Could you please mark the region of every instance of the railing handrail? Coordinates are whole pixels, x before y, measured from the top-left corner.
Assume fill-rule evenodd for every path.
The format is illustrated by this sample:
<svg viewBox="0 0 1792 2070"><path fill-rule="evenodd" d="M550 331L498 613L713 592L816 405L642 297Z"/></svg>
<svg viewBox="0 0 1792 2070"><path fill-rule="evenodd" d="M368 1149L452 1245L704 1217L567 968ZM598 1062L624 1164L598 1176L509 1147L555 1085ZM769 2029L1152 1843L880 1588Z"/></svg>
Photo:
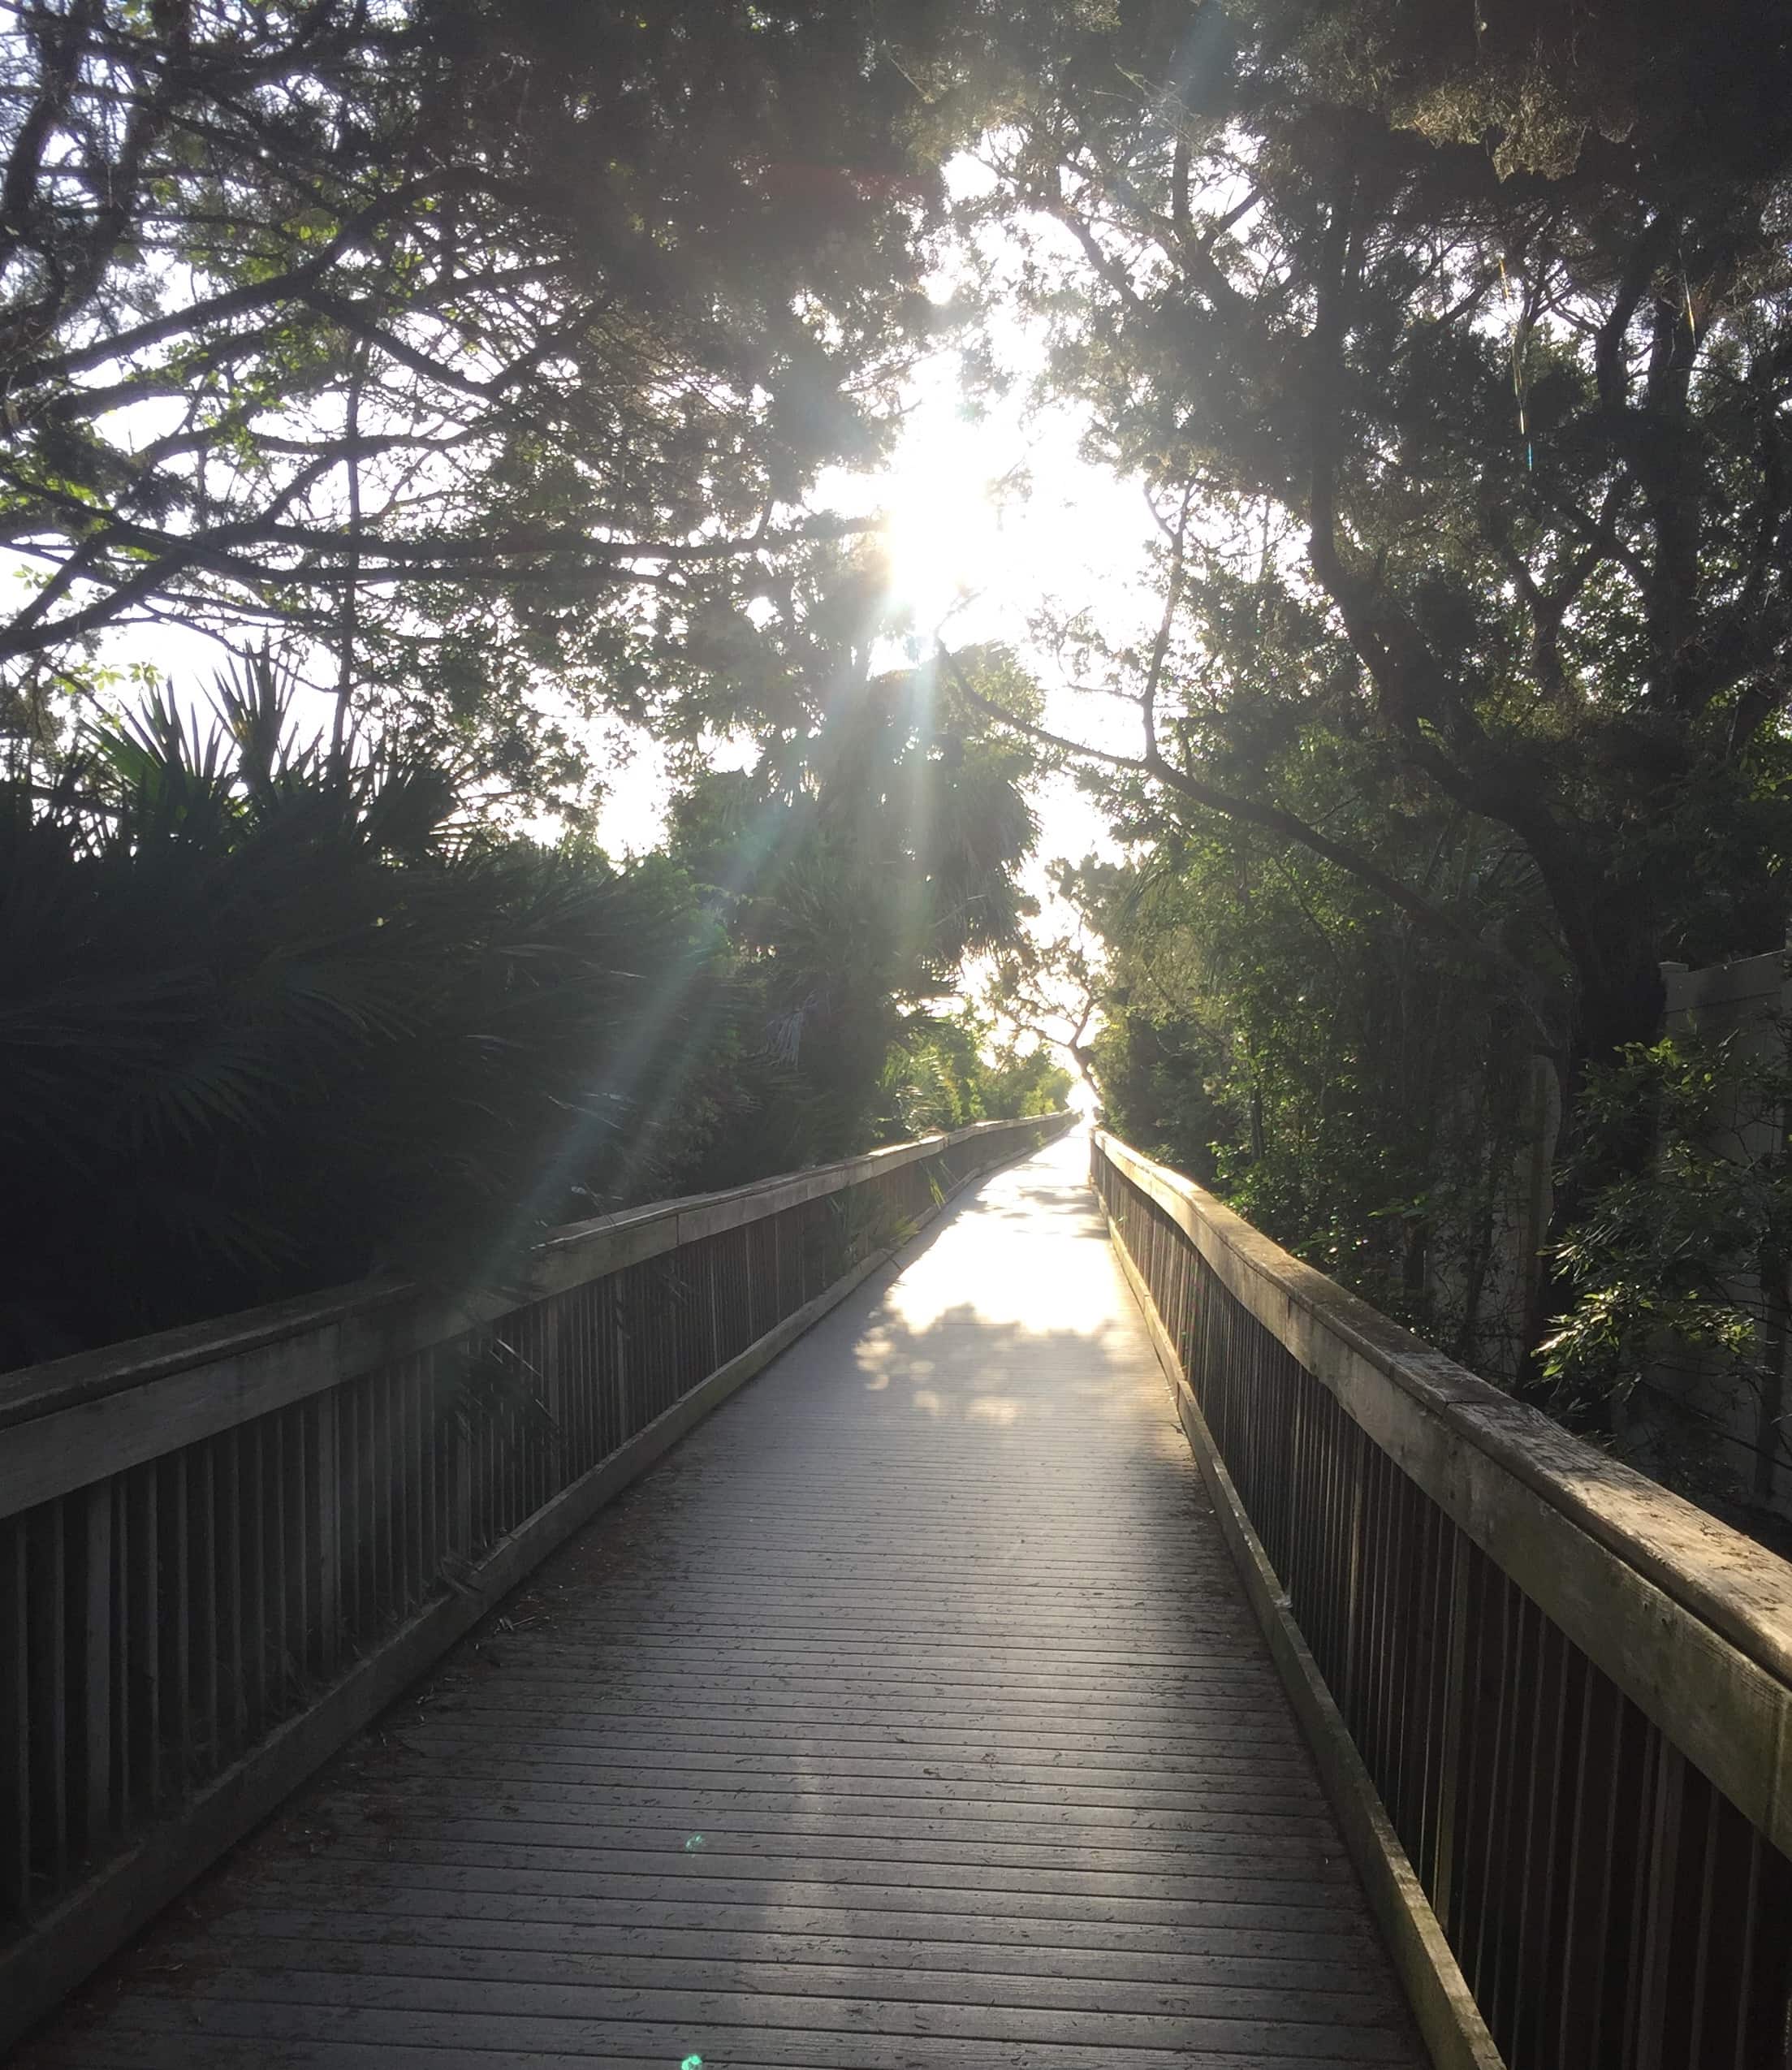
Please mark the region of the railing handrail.
<svg viewBox="0 0 1792 2070"><path fill-rule="evenodd" d="M980 1121L715 1192L674 1198L555 1228L531 1247L520 1284L500 1292L451 1299L397 1274L383 1275L24 1367L0 1377L0 1518L204 1433L194 1417L216 1430L320 1393L380 1363L427 1349L546 1294L560 1292L696 1239L752 1221L995 1131L1051 1126L1069 1117L1060 1113ZM129 1420L102 1411L131 1394ZM153 1432L173 1420L180 1433L156 1442Z"/></svg>
<svg viewBox="0 0 1792 2070"><path fill-rule="evenodd" d="M1284 1250L1192 1180L1153 1161L1103 1130L1095 1131L1095 1148L1179 1225L1233 1295L1339 1402L1343 1409L1784 1852L1792 1853L1792 1564L1501 1392ZM1576 1553L1589 1545L1613 1571L1603 1573Z"/></svg>

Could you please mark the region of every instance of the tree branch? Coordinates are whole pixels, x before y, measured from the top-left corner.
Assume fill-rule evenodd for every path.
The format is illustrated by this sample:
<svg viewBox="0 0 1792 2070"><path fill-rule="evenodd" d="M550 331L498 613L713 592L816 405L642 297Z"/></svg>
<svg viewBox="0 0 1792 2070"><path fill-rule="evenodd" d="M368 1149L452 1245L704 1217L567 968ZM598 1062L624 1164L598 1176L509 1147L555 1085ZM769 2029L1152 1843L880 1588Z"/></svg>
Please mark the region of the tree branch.
<svg viewBox="0 0 1792 2070"><path fill-rule="evenodd" d="M1531 974L1518 961L1479 938L1455 918L1367 858L1282 807L1228 793L1169 762L1159 752L1141 756L1122 754L1071 739L1008 711L974 688L956 655L936 641L939 658L961 695L987 717L1043 746L1154 781L1191 804L1289 841L1328 861L1387 900L1427 934L1449 944L1470 962L1498 975L1513 992L1544 1039L1553 1048L1553 1036L1531 999Z"/></svg>

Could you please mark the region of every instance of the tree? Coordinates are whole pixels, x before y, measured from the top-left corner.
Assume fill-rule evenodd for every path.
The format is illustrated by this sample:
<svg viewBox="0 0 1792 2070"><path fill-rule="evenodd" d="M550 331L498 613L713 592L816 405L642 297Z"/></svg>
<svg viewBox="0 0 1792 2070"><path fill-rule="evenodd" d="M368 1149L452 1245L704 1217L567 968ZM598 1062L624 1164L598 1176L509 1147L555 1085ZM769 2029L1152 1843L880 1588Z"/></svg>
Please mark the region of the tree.
<svg viewBox="0 0 1792 2070"><path fill-rule="evenodd" d="M1014 1037L1031 1041L1048 1055L1055 1050L1069 1057L1079 1078L1092 1092L1100 1092L1091 1041L1099 1018L1103 993L1102 973L1089 942L1079 934L1063 932L1047 938L1032 932L1020 936L996 955L983 992L986 1004ZM1057 889L1064 892L1072 888L1061 871Z"/></svg>
<svg viewBox="0 0 1792 2070"><path fill-rule="evenodd" d="M1654 1033L1663 1001L1658 959L1755 949L1782 934L1792 475L1785 461L1792 316L1783 235L1792 135L1792 51L1779 11L1755 0L1695 11L1661 5L1500 8L1259 0L1253 5L1142 4L1065 30L1013 76L982 153L998 184L975 212L1013 222L1038 248L1023 279L1056 330L1051 385L1088 403L1101 449L1151 483L1165 531L1164 624L1128 672L1144 745L1121 763L1188 808L1221 814L1341 866L1547 1015L1554 954L1572 979L1565 1075ZM1515 957L1395 869L1293 807L1270 774L1278 743L1341 741L1385 815L1417 789L1515 838L1545 898L1552 947ZM1222 616L1243 589L1297 636L1271 671L1223 646L1198 679L1172 666L1179 628Z"/></svg>
<svg viewBox="0 0 1792 2070"><path fill-rule="evenodd" d="M674 807L672 851L693 872L740 957L739 980L754 989L767 1054L786 1066L793 1104L772 1121L781 1139L805 1156L846 1155L887 1130L922 1118L925 1101L900 1108L901 1065L892 1055L911 1036L926 1048L937 1036L931 1004L952 992L965 958L1013 942L1026 906L1017 872L1034 839L1034 819L1020 789L1028 758L982 734L926 669L870 675L867 642L847 652L805 730L767 732L749 770L694 769ZM935 1090L956 1111L958 1094L942 1082Z"/></svg>
<svg viewBox="0 0 1792 2070"><path fill-rule="evenodd" d="M1137 862L1119 866L1085 862L1063 885L1104 945L1098 1001L1103 1024L1090 1057L1111 1127L1129 1141L1218 1191L1256 1225L1365 1298L1493 1377L1516 1378L1536 1322L1531 1151L1541 1120L1526 1032L1509 999L1470 964L1435 953L1424 936L1345 870L1240 826L1178 827L1146 809L1122 821ZM1501 854L1440 814L1408 824L1404 851L1378 851L1465 916L1502 910ZM1302 808L1336 831L1358 836L1345 782L1314 775L1300 796Z"/></svg>
<svg viewBox="0 0 1792 2070"><path fill-rule="evenodd" d="M939 202L906 133L918 96L882 10L810 0L567 8L542 0L298 0L278 7L171 0L15 0L0 45L0 539L32 579L0 627L11 724L42 735L45 687L85 685L101 636L162 622L284 642L349 712L377 707L537 793L575 774L581 750L570 719L597 700L635 715L706 695L719 669L735 698L772 702L839 527L805 509L819 469L874 458L895 408L895 379L939 321L920 283L923 240ZM918 53L939 24L917 9L904 15Z"/></svg>

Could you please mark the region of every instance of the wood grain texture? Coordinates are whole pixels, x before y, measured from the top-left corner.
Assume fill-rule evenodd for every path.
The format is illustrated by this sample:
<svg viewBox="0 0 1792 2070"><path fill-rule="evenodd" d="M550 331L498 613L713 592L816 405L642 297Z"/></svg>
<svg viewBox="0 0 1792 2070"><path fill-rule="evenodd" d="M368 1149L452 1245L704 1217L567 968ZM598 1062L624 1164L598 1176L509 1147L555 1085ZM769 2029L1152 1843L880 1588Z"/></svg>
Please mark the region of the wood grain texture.
<svg viewBox="0 0 1792 2070"><path fill-rule="evenodd" d="M589 2063L877 2070L1262 2070L1424 2061L1307 1754L1218 1533L1148 1341L1081 1177L1076 1138L987 1180L572 1541L446 1662L21 2052L19 2070L538 2070Z"/></svg>

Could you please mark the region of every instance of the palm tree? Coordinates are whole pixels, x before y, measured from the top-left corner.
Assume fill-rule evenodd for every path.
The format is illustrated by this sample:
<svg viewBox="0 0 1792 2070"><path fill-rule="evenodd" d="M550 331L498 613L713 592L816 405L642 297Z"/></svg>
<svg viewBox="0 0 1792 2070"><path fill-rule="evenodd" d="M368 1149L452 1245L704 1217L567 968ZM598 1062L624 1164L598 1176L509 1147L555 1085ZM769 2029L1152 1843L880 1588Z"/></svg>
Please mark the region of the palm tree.
<svg viewBox="0 0 1792 2070"><path fill-rule="evenodd" d="M164 694L134 720L97 728L49 789L0 784L0 1366L396 1268L462 1280L499 1273L542 1225L645 1165L636 1121L653 1087L700 1028L715 957L684 875L663 858L620 871L591 849L551 849L497 834L464 811L455 772L375 741L336 754L294 738L291 685L263 654L218 681L209 721L188 717Z"/></svg>

